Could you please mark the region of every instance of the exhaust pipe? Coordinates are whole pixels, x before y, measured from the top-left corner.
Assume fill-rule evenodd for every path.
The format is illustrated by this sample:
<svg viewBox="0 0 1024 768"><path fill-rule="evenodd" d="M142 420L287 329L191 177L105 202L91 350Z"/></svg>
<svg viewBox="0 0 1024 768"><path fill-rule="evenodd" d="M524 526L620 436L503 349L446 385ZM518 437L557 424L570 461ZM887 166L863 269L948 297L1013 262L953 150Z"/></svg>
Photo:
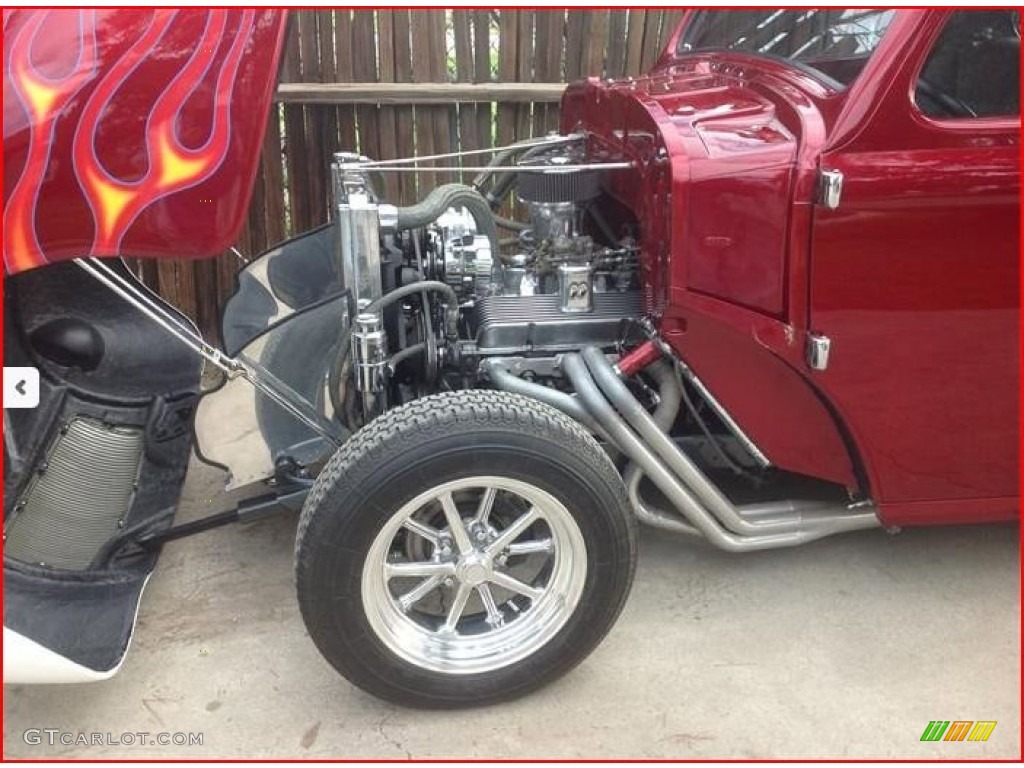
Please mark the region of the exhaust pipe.
<svg viewBox="0 0 1024 768"><path fill-rule="evenodd" d="M582 404L576 396L539 384L529 382L515 375L494 358L484 360L481 369L498 389L517 394L521 394L540 401L553 407L581 423L591 431L610 441L604 431Z"/></svg>
<svg viewBox="0 0 1024 768"><path fill-rule="evenodd" d="M626 469L623 476L630 502L636 516L640 521L650 526L679 533L697 536L701 533L677 514L649 506L640 496L639 488L644 476L642 469L635 462L631 462ZM658 386L659 401L652 416L659 429L668 432L674 424L679 412L682 396L682 382L674 366L662 359L655 358L655 362L645 368Z"/></svg>
<svg viewBox="0 0 1024 768"><path fill-rule="evenodd" d="M600 350L590 346L582 351L583 359L598 386L627 421L679 479L697 494L714 517L729 530L740 535L758 535L763 533L793 531L801 527L805 521L791 513L774 517L770 515L759 516L752 521L743 518L725 495L711 482L688 456L672 441L667 432L657 424L619 378Z"/></svg>
<svg viewBox="0 0 1024 768"><path fill-rule="evenodd" d="M597 348L586 348L581 355L567 354L562 359L563 369L574 385L582 403L621 451L660 489L692 527L725 551L742 552L799 545L832 534L880 526L873 509L852 513L842 506L799 505L788 502L737 508L715 487L670 439L616 376L611 366ZM636 508L639 517L658 526L689 533L687 525L640 505ZM616 401L616 405L630 420L637 432L616 411L605 392ZM630 471L628 485L635 489L640 480Z"/></svg>

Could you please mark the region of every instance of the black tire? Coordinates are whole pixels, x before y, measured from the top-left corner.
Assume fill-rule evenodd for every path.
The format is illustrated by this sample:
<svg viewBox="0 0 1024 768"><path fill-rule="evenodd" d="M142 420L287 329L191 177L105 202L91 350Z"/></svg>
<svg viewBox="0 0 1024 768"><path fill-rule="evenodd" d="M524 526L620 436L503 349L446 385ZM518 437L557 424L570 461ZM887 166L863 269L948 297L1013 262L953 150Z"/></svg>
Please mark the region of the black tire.
<svg viewBox="0 0 1024 768"><path fill-rule="evenodd" d="M637 531L620 475L600 446L579 424L553 408L526 397L500 392L476 390L430 396L389 412L362 429L333 456L318 479L302 511L296 540L296 580L300 610L310 635L327 660L351 682L375 696L411 707L452 708L489 704L518 697L549 682L573 668L595 648L614 624L629 594L637 557ZM390 649L373 628L362 601L363 569L374 541L400 508L432 487L484 474L530 485L554 497L571 516L585 544L586 576L575 607L557 633L528 656L498 669L468 674L437 671L412 663Z"/></svg>

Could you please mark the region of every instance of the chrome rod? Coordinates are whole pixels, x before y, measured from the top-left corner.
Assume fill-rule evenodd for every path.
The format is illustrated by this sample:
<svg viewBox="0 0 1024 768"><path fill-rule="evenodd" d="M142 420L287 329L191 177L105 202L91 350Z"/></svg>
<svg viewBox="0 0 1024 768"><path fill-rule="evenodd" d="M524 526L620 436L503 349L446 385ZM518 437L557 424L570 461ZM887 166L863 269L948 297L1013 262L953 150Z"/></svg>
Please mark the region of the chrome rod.
<svg viewBox="0 0 1024 768"><path fill-rule="evenodd" d="M168 305L157 295L140 282L127 279L115 270L106 262L99 258L91 257L87 260L91 266L101 271L113 282L142 301L154 311L160 314L177 327L195 343L205 347L209 346L192 323L178 315L168 310Z"/></svg>
<svg viewBox="0 0 1024 768"><path fill-rule="evenodd" d="M557 166L549 165L516 165L494 166L428 166L424 167L414 166L375 166L359 162L345 163L344 170L362 170L386 172L407 172L414 173L437 172L448 172L452 173L465 172L494 171L531 171L547 173L558 173L591 170L621 170L635 167L632 162L615 162L571 164Z"/></svg>
<svg viewBox="0 0 1024 768"><path fill-rule="evenodd" d="M763 468L771 467L771 461L745 432L712 394L700 378L678 357L675 361L686 379L706 401L718 417L741 444Z"/></svg>
<svg viewBox="0 0 1024 768"><path fill-rule="evenodd" d="M74 263L176 338L205 360L221 370L230 378L241 376L253 386L323 437L338 445L339 441L338 435L307 413L287 395L266 380L271 374L253 365L231 357L205 342L200 335L185 326L154 298L126 279L100 260L95 258L78 258Z"/></svg>
<svg viewBox="0 0 1024 768"><path fill-rule="evenodd" d="M570 134L565 136L545 137L526 140L509 145L480 149L404 158L384 160L374 160L360 161L360 165L367 168L380 169L387 166L433 161L442 159L463 157L475 155L494 154L512 149L528 149L543 146L558 146L579 141L583 138L583 134Z"/></svg>
<svg viewBox="0 0 1024 768"><path fill-rule="evenodd" d="M130 284L121 276L116 274L109 266L94 258L84 259L79 258L73 261L82 269L163 328L203 358L229 375L237 375L241 370L241 364L209 345L199 336L188 329L183 328L179 320L171 315L166 310L155 305L150 297L141 294L136 287Z"/></svg>

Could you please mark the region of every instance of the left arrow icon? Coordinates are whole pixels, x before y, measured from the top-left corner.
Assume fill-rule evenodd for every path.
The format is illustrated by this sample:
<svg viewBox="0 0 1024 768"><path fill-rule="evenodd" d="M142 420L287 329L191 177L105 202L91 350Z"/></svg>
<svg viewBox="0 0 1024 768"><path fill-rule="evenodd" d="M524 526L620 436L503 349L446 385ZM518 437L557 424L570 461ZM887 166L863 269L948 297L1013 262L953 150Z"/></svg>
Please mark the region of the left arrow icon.
<svg viewBox="0 0 1024 768"><path fill-rule="evenodd" d="M17 367L5 367L3 381L3 409L20 408L34 408L38 406L40 395L40 386L39 371L32 367L21 366Z"/></svg>

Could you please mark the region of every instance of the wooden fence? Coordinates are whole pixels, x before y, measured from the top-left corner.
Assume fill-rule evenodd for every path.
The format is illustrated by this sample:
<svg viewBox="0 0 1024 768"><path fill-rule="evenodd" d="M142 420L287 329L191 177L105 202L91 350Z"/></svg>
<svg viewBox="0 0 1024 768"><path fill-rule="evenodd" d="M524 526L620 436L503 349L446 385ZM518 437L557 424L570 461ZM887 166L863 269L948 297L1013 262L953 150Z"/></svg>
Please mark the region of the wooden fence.
<svg viewBox="0 0 1024 768"><path fill-rule="evenodd" d="M236 247L246 259L287 237L328 219L330 158L335 151L354 150L378 160L489 147L558 129L558 103L564 84L588 75L615 77L639 74L650 68L683 14L675 9L596 10L316 10L292 12L276 105L272 109L247 222ZM230 252L210 261L140 262L142 278L194 319L208 339L217 340L217 316L234 287L234 275L243 262ZM389 202L408 204L451 176L441 173L388 175L386 197Z"/></svg>

